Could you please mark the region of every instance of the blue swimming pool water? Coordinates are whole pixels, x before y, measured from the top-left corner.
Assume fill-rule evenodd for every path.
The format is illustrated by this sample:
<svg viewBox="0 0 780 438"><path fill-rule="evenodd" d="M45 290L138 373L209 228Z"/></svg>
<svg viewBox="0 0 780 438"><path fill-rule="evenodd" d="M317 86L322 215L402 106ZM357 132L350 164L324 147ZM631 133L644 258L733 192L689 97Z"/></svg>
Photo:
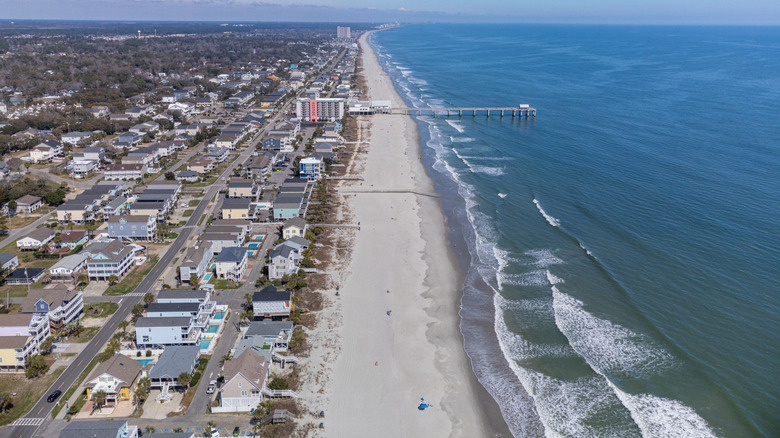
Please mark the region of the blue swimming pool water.
<svg viewBox="0 0 780 438"><path fill-rule="evenodd" d="M224 317L224 312L216 312L214 318L215 319L223 319Z"/></svg>
<svg viewBox="0 0 780 438"><path fill-rule="evenodd" d="M219 326L214 325L210 325L207 330L206 333L217 333Z"/></svg>
<svg viewBox="0 0 780 438"><path fill-rule="evenodd" d="M251 243L247 246L250 248L256 248L260 245L257 243Z"/></svg>
<svg viewBox="0 0 780 438"><path fill-rule="evenodd" d="M135 360L143 365L146 365L155 361L152 359L137 359Z"/></svg>
<svg viewBox="0 0 780 438"><path fill-rule="evenodd" d="M200 349L203 350L208 349L209 346L211 341L209 340L204 340L200 341Z"/></svg>
<svg viewBox="0 0 780 438"><path fill-rule="evenodd" d="M203 281L206 282L210 281L213 275L212 273L208 273L204 276Z"/></svg>

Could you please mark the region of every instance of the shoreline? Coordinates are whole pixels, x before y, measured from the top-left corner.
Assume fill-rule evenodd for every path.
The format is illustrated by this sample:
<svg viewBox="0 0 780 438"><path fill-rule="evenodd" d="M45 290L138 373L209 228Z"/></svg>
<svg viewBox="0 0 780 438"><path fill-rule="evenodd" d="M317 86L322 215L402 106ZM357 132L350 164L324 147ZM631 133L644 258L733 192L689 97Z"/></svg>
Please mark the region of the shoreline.
<svg viewBox="0 0 780 438"><path fill-rule="evenodd" d="M342 273L340 298L330 299L332 309L323 324L337 333L331 344L338 349L335 359L323 349L315 354L331 360L322 369L329 376L320 393L319 402L328 406L327 435L350 436L368 432L375 436L499 436L487 422L479 386L464 348L459 313L464 275L448 242L448 228L433 183L423 166L419 132L415 121L409 116L376 116L358 121L370 133L368 153L358 158L365 181L359 185L343 183L336 188L350 194L341 194L355 220L361 222L361 231L354 233L350 264ZM379 64L373 49L366 41L368 32L361 37L363 73L370 98L391 100L395 106L404 104L391 79ZM424 411L417 410L421 397L432 406Z"/></svg>

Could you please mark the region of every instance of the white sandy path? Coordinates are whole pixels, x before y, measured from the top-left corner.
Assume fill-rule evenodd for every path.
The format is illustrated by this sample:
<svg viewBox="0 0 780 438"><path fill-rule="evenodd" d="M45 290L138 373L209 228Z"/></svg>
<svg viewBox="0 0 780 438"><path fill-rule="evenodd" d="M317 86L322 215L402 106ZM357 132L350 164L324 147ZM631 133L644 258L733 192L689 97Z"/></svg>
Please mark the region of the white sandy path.
<svg viewBox="0 0 780 438"><path fill-rule="evenodd" d="M462 347L462 338L458 329L459 277L448 249L443 219L437 199L409 193L360 193L348 198L354 217L362 226L357 235L348 275L341 289L343 325L338 328L341 341L341 352L334 364L328 391L330 400L325 432L331 437L350 437L354 436L391 437L485 436L485 429L472 384L470 365ZM421 163L417 127L408 116L375 116L371 118L370 145L364 172L365 182L342 187L342 192L382 190L435 193ZM394 105L403 105L389 77L383 72L364 36L361 40L365 73L371 99L392 99ZM417 409L421 396L434 407L422 412Z"/></svg>

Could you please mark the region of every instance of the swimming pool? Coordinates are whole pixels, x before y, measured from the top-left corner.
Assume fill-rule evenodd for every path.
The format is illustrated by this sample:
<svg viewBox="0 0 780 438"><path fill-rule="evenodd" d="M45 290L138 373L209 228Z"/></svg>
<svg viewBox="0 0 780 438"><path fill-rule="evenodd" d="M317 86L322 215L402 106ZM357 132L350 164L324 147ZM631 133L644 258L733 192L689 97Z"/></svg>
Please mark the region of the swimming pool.
<svg viewBox="0 0 780 438"><path fill-rule="evenodd" d="M211 270L215 270L216 268L216 264L214 264L216 263L212 264L210 268Z"/></svg>
<svg viewBox="0 0 780 438"><path fill-rule="evenodd" d="M203 350L208 349L209 346L211 341L209 340L204 340L200 341L200 349Z"/></svg>
<svg viewBox="0 0 780 438"><path fill-rule="evenodd" d="M205 282L209 282L211 279L213 275L213 273L209 272L204 275L203 280Z"/></svg>
<svg viewBox="0 0 780 438"><path fill-rule="evenodd" d="M256 248L260 246L258 243L251 243L247 246L250 248Z"/></svg>
<svg viewBox="0 0 780 438"><path fill-rule="evenodd" d="M146 365L150 363L154 362L154 359L137 359L135 360L143 365Z"/></svg>
<svg viewBox="0 0 780 438"><path fill-rule="evenodd" d="M264 236L265 235L255 235L257 236L253 236L253 240L257 240L259 241L263 240Z"/></svg>
<svg viewBox="0 0 780 438"><path fill-rule="evenodd" d="M219 320L224 318L224 312L216 312L214 318L215 319Z"/></svg>
<svg viewBox="0 0 780 438"><path fill-rule="evenodd" d="M217 333L219 326L215 325L210 325L207 330L206 333Z"/></svg>

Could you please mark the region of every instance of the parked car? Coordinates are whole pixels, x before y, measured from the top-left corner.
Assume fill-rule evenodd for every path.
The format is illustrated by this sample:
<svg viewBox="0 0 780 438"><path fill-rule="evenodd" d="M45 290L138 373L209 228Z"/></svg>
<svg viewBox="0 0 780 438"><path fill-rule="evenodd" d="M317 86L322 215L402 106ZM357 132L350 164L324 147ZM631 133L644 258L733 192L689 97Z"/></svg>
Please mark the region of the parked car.
<svg viewBox="0 0 780 438"><path fill-rule="evenodd" d="M237 426L236 426L233 431L232 437L236 437L240 436L240 428Z"/></svg>
<svg viewBox="0 0 780 438"><path fill-rule="evenodd" d="M62 392L59 390L55 390L55 391L51 393L47 399L47 402L51 403L52 402L53 402L60 396Z"/></svg>
<svg viewBox="0 0 780 438"><path fill-rule="evenodd" d="M212 394L215 392L217 381L215 380L211 380L207 388L207 394Z"/></svg>

